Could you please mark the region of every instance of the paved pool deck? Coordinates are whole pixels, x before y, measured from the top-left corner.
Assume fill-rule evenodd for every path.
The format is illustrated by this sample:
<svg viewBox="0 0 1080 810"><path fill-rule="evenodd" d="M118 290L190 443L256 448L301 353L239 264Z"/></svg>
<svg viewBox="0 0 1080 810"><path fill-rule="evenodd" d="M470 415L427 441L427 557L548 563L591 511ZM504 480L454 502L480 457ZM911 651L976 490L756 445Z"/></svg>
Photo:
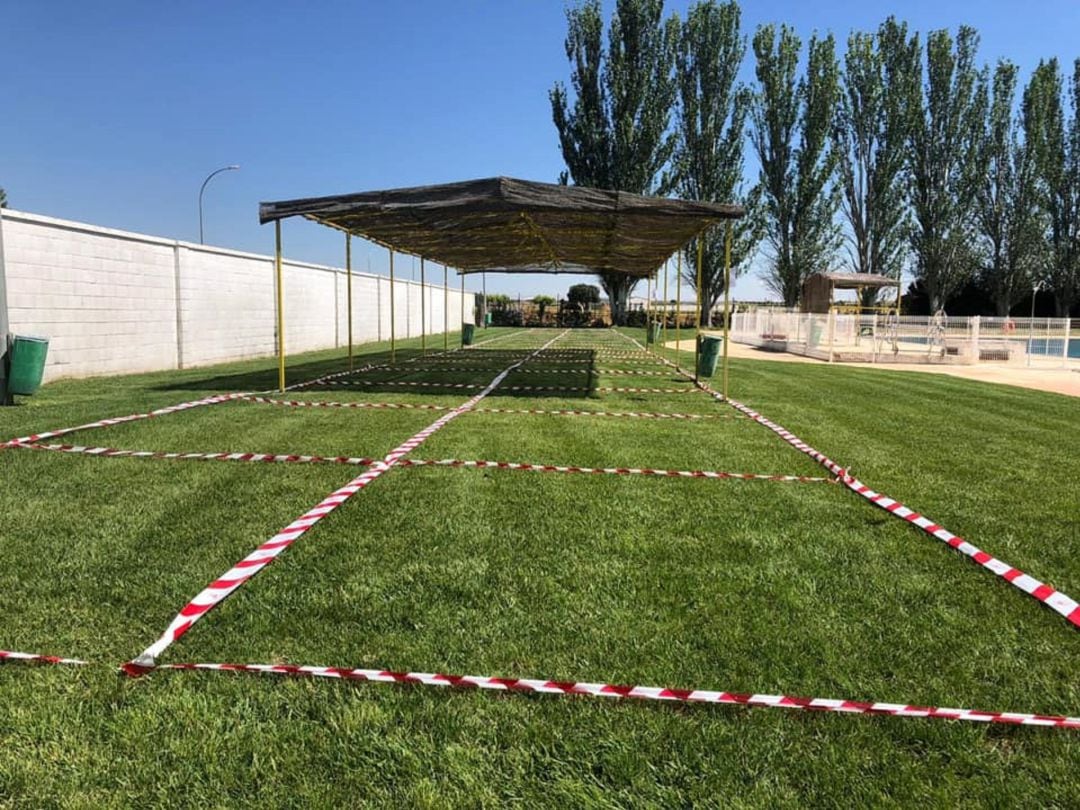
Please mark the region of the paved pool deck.
<svg viewBox="0 0 1080 810"><path fill-rule="evenodd" d="M1076 397L1080 397L1080 367L1068 369L1031 369L1013 366L986 364L968 366L924 364L843 362L831 364L836 366L874 369L891 372L940 374L996 384L1007 385ZM777 362L831 365L825 361L784 352L769 351L743 344L732 342L729 348L729 357ZM668 341L665 346L686 351L694 351L694 340L690 339L678 342Z"/></svg>

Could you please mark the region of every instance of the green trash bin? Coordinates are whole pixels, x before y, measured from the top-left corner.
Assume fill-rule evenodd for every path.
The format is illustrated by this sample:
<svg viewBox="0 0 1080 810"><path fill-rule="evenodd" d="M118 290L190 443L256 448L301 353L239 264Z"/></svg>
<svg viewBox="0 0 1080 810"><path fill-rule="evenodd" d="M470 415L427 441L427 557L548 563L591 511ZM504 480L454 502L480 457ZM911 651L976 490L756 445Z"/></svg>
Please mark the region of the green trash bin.
<svg viewBox="0 0 1080 810"><path fill-rule="evenodd" d="M462 345L465 346L472 345L474 340L475 325L470 323L462 323Z"/></svg>
<svg viewBox="0 0 1080 810"><path fill-rule="evenodd" d="M705 335L699 336L698 371L698 377L711 377L715 372L722 345L722 338Z"/></svg>
<svg viewBox="0 0 1080 810"><path fill-rule="evenodd" d="M658 343L660 338L661 324L657 322L655 322L648 325L647 334L647 344L653 344Z"/></svg>
<svg viewBox="0 0 1080 810"><path fill-rule="evenodd" d="M40 386L42 381L49 342L48 338L28 336L14 336L10 347L7 386L9 393L27 396L34 394Z"/></svg>
<svg viewBox="0 0 1080 810"><path fill-rule="evenodd" d="M486 312L484 316L484 324L485 328L492 326L492 312Z"/></svg>

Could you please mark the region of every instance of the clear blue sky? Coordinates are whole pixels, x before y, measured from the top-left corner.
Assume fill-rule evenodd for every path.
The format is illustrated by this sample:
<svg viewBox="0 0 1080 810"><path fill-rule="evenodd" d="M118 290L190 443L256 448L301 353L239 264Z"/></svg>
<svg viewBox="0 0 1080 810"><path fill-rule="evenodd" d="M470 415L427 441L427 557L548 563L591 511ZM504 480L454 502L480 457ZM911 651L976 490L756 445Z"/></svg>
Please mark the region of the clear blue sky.
<svg viewBox="0 0 1080 810"><path fill-rule="evenodd" d="M480 0L396 2L79 2L7 0L2 8L4 78L0 88L0 181L15 209L193 241L198 239L196 195L203 177L216 167L239 162L243 169L216 177L206 194L207 242L262 253L272 251L272 229L257 225L257 202L505 174L553 182L562 166L546 94L554 81L567 79L563 3L558 0ZM892 12L920 31L968 23L980 29L984 62L1010 57L1026 76L1041 57L1057 56L1069 65L1080 52L1080 4L1075 0L1037 0L1031 4L991 0L819 0L813 3L748 0L742 5L746 32L765 21L789 22L804 36L832 30L842 42L852 29L871 29ZM289 256L333 265L343 262L341 236L309 223L290 220L284 228ZM527 295L564 292L571 277L490 276L488 291ZM358 269L385 270L385 251L358 247L354 260ZM738 281L736 297L765 298L762 285L753 276ZM667 8L684 16L688 0L671 0Z"/></svg>

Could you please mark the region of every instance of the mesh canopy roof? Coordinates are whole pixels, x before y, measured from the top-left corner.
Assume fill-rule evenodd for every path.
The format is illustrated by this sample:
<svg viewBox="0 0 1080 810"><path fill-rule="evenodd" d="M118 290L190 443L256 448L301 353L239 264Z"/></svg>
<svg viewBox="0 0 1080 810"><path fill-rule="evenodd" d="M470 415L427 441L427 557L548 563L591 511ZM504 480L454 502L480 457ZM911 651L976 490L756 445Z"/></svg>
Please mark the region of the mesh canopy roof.
<svg viewBox="0 0 1080 810"><path fill-rule="evenodd" d="M261 224L299 215L405 253L420 256L468 272L482 271L568 273L615 271L642 278L653 273L672 253L721 220L742 217L745 209L737 205L679 200L582 187L550 184L500 177L463 182L265 203L260 204Z"/></svg>

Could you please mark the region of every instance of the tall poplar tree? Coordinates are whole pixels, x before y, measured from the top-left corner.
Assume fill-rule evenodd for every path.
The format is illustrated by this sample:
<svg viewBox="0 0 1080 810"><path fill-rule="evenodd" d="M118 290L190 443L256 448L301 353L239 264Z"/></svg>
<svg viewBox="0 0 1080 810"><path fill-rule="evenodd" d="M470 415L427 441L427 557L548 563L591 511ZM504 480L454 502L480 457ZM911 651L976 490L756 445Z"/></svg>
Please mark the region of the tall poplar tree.
<svg viewBox="0 0 1080 810"><path fill-rule="evenodd" d="M567 10L568 31L564 49L571 66L572 103L564 85L558 82L549 93L553 117L567 169L560 178L562 182L642 194L653 193L674 149L674 136L668 130L675 97L673 66L679 26L676 19L663 20L663 0L618 0L611 19L605 48L600 0L588 0ZM629 295L637 281L623 273L607 272L598 275L609 297L614 323L624 323Z"/></svg>
<svg viewBox="0 0 1080 810"><path fill-rule="evenodd" d="M976 158L979 127L978 91L982 78L974 65L979 36L973 28L962 26L954 40L947 30L932 31L927 38L925 83L920 79L913 101L915 117L909 140L910 198L914 220L911 242L915 274L928 294L931 311L943 310L948 299L973 278L978 266L971 198L976 180L978 162Z"/></svg>
<svg viewBox="0 0 1080 810"><path fill-rule="evenodd" d="M908 37L906 24L889 17L875 33L852 33L848 40L844 63L843 86L833 132L843 213L846 220L850 266L855 272L885 275L899 280L907 251L907 192L904 174L911 123L911 96L919 68L919 46L917 36ZM877 299L877 290L865 291L863 304L872 305Z"/></svg>
<svg viewBox="0 0 1080 810"><path fill-rule="evenodd" d="M986 109L979 137L977 182L973 199L981 241L980 281L994 303L997 315L1006 316L1017 301L1031 289L1032 281L1040 271L1044 249L1044 220L1039 204L1035 155L1031 143L1022 138L1020 122L1013 118L1018 70L1013 63L1003 60L997 64L993 78L992 95L987 98L985 90L980 91L980 105Z"/></svg>
<svg viewBox="0 0 1080 810"><path fill-rule="evenodd" d="M761 237L755 194L746 194L743 187L745 130L752 99L751 89L737 83L737 76L746 51L746 38L740 33L740 11L736 0L721 3L706 0L692 7L682 28L676 60L676 79L678 87L677 143L668 184L681 198L742 204L747 208L747 216L734 222L731 260L733 277L740 275ZM716 227L704 237L701 298L703 323L712 326L710 314L725 289L725 228ZM697 240L693 241L686 251L684 278L694 287L696 283Z"/></svg>
<svg viewBox="0 0 1080 810"><path fill-rule="evenodd" d="M1080 293L1080 58L1075 62L1071 85L1072 119L1067 121L1063 96L1063 81L1057 59L1039 63L1024 94L1024 121L1026 140L1031 144L1036 159L1041 207L1048 221L1046 262L1041 278L1049 282L1055 301L1056 315L1065 318Z"/></svg>
<svg viewBox="0 0 1080 810"><path fill-rule="evenodd" d="M759 27L753 39L758 87L752 110L752 140L761 167L758 188L761 197L767 238L771 248L770 265L764 280L790 307L798 304L803 281L811 274L828 270L840 240L835 217L840 197L832 180L837 159L829 144L839 95L839 72L833 37L810 40L805 76L797 78L801 41L791 28L782 25L778 33L772 24Z"/></svg>

